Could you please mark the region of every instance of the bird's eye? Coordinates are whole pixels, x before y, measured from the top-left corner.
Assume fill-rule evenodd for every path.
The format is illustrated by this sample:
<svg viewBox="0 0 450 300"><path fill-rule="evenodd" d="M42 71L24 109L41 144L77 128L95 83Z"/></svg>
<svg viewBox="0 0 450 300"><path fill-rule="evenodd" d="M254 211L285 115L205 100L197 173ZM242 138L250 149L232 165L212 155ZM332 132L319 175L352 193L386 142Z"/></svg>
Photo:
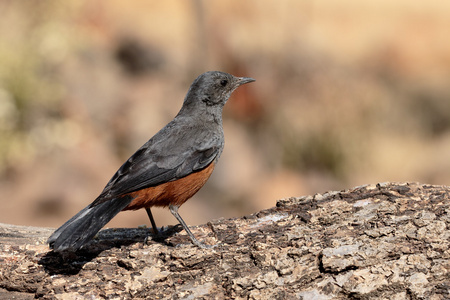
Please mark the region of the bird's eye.
<svg viewBox="0 0 450 300"><path fill-rule="evenodd" d="M224 88L227 84L229 82L226 80L221 80L220 83Z"/></svg>

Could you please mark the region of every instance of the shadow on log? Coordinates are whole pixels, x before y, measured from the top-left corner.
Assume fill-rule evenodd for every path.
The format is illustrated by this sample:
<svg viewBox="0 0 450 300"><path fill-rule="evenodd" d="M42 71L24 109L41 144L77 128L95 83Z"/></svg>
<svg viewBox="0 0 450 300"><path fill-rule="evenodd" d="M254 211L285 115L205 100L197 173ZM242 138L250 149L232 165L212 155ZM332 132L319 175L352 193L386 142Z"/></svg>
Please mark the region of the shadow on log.
<svg viewBox="0 0 450 300"><path fill-rule="evenodd" d="M129 299L133 298L154 299L320 299L450 299L450 214L449 187L424 185L413 183L386 183L304 197L279 200L275 207L243 218L214 220L206 225L191 228L198 238L210 244L218 244L214 249L199 249L191 244L184 231L170 235L161 240L145 242L149 229L105 229L82 252L58 254L50 251L45 243L53 229L26 227L0 224L0 299L49 299L108 298Z"/></svg>

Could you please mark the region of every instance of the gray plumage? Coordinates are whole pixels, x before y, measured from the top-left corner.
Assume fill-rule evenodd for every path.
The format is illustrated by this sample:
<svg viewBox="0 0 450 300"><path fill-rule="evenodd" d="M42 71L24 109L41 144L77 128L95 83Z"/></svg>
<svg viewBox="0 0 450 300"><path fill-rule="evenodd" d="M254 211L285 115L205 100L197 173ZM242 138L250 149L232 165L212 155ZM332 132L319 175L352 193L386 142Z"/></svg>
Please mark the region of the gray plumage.
<svg viewBox="0 0 450 300"><path fill-rule="evenodd" d="M49 245L56 251L69 250L77 250L94 237L97 232L118 213L129 205L133 198L126 194L179 179L205 168L220 157L224 147L224 136L222 124L222 109L233 91L242 84L254 81L252 78L238 77L219 71L212 71L201 74L192 84L185 98L181 109L175 118L157 133L128 159L119 169L110 180L100 195L91 203L54 232L48 240Z"/></svg>

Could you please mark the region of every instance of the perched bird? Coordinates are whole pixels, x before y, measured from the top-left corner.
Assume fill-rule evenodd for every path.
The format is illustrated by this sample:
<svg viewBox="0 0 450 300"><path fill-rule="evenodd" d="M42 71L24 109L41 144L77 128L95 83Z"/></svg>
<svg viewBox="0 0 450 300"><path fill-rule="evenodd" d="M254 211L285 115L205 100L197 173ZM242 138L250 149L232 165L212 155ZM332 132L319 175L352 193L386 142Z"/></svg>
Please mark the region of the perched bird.
<svg viewBox="0 0 450 300"><path fill-rule="evenodd" d="M194 244L201 248L207 248L211 247L198 241L178 213L178 208L198 191L206 182L210 176L224 148L224 136L222 122L222 111L225 104L234 90L242 84L253 82L253 78L237 77L220 71L211 71L202 74L192 83L179 112L174 119L158 132L129 158L119 169L110 180L100 195L90 204L74 216L54 232L48 240L50 247L57 251L67 250L72 251L78 250L93 238L103 226L122 210L134 210L145 208L151 221L154 232L159 233L149 207L155 206L167 207L183 227Z"/></svg>

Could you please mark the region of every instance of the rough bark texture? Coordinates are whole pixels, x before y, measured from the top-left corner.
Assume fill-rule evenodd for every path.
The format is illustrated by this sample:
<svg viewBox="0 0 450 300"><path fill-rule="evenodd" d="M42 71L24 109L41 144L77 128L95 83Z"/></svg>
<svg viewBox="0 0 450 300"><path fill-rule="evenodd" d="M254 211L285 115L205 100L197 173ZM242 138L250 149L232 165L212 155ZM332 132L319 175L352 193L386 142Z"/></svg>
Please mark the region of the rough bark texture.
<svg viewBox="0 0 450 300"><path fill-rule="evenodd" d="M50 252L44 242L53 230L49 229L0 225L0 299L85 299L132 299L337 299L450 299L450 220L449 187L408 183L400 184L388 183L358 187L350 190L282 200L278 201L276 207L246 217L228 220L220 219L192 229L198 238L208 243L219 243L215 249L202 250L192 246L184 232L173 234L159 241L150 240L146 246L142 243L149 229L104 229L87 248L75 254Z"/></svg>

